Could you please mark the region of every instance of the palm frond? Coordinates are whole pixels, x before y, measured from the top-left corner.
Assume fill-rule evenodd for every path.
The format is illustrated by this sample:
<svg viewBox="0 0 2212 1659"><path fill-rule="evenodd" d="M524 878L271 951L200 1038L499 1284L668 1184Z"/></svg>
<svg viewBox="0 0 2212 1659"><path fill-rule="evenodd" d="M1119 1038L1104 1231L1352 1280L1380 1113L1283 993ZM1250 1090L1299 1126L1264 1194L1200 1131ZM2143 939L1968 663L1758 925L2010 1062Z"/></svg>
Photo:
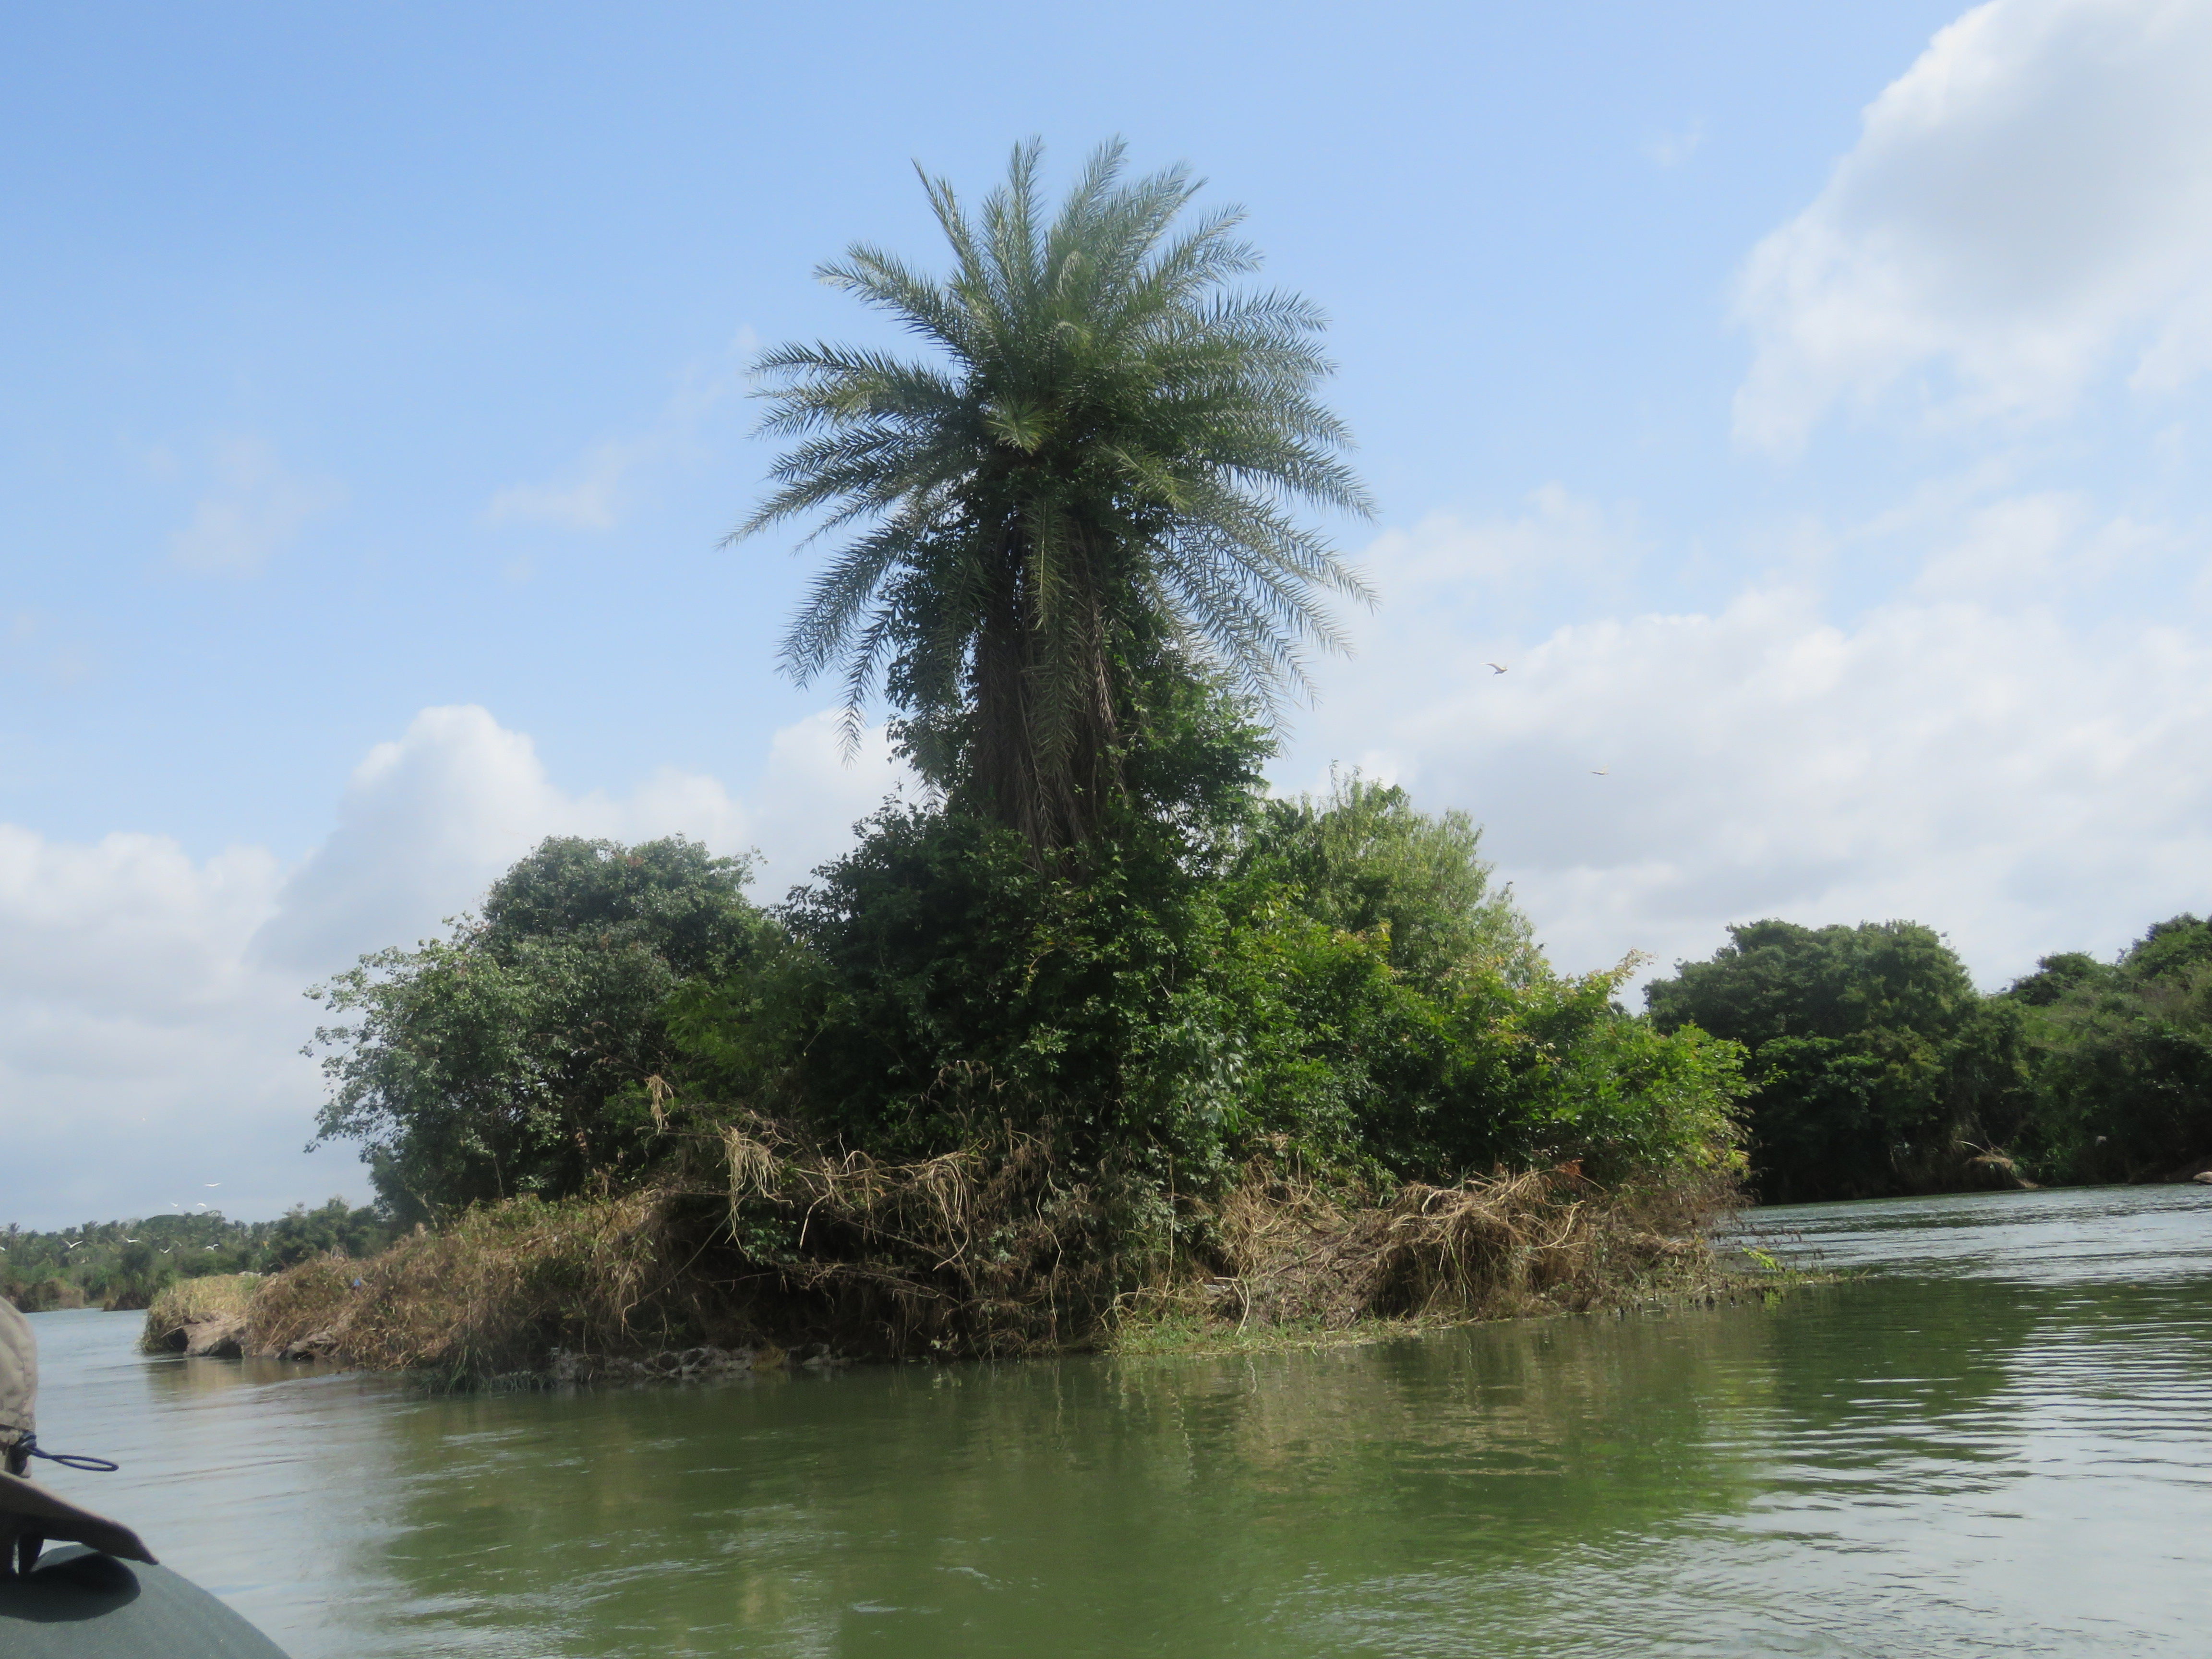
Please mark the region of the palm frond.
<svg viewBox="0 0 2212 1659"><path fill-rule="evenodd" d="M1202 183L1180 165L1131 179L1119 140L1097 148L1049 214L1042 198L1042 149L1033 139L1014 149L1004 179L969 213L948 180L921 175L954 263L939 278L872 244L855 244L819 276L893 319L930 349L927 359L822 343L782 345L758 358L763 434L791 441L770 471L773 488L731 539L803 522L802 547L827 534L853 534L816 577L782 644L782 665L801 684L840 671L848 750L868 701L895 684L933 745L959 730L978 799L1041 842L1080 837L1095 816L1121 708L1140 691L1116 665L1150 640L1177 662L1212 665L1273 717L1287 695L1310 695L1307 652L1345 649L1333 602L1371 603L1366 585L1301 514L1315 507L1365 516L1373 505L1346 459L1350 434L1316 393L1333 368L1319 345L1326 319L1296 294L1235 288L1260 266L1233 206L1187 217Z"/></svg>

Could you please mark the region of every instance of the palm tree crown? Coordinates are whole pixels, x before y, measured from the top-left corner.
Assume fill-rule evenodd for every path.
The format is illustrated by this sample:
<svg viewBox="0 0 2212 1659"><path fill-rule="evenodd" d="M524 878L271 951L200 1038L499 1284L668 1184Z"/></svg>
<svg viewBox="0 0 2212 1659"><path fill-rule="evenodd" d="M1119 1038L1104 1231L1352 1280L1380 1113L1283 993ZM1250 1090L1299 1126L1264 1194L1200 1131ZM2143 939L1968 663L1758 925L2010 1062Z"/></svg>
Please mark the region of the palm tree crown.
<svg viewBox="0 0 2212 1659"><path fill-rule="evenodd" d="M1341 647L1323 599L1331 592L1364 600L1368 591L1323 538L1293 516L1302 502L1367 514L1367 495L1344 460L1346 429L1313 395L1331 367L1318 351L1319 312L1295 295L1229 291L1226 283L1258 267L1233 209L1176 226L1200 185L1182 167L1125 183L1121 144L1101 147L1048 225L1038 195L1039 144L1017 148L1007 178L971 220L944 179L923 180L957 264L944 283L861 244L818 274L894 317L935 348L935 362L823 343L785 345L760 358L769 433L796 440L772 470L776 489L731 540L799 516L822 515L809 540L849 527L856 532L817 576L783 644L783 664L802 684L842 669L848 741L879 681L908 714L908 747L927 776L1026 835L1039 853L1086 840L1115 792L1132 720L1141 720L1140 664L1224 674L1272 713L1285 691L1307 687L1301 646Z"/></svg>

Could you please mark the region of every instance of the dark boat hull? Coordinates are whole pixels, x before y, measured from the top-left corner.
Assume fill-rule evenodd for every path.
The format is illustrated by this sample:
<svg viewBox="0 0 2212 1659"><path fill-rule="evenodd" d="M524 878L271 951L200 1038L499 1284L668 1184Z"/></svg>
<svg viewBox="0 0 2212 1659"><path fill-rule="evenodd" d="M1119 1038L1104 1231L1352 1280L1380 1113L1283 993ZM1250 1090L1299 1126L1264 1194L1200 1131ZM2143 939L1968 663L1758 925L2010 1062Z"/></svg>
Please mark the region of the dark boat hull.
<svg viewBox="0 0 2212 1659"><path fill-rule="evenodd" d="M48 1551L29 1577L0 1578L0 1651L9 1659L286 1659L281 1649L213 1595L165 1567L113 1559L76 1545Z"/></svg>

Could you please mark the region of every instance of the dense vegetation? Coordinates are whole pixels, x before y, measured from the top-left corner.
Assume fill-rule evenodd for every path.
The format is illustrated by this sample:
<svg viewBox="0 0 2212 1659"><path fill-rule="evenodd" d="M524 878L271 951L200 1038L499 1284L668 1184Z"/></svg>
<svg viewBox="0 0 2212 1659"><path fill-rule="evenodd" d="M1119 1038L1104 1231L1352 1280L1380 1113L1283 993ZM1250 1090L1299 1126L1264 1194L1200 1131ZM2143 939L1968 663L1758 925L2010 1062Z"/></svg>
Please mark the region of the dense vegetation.
<svg viewBox="0 0 2212 1659"><path fill-rule="evenodd" d="M2187 913L2154 926L2112 964L2075 952L2051 956L2003 994L2021 1012L2036 1086L2021 1142L2036 1165L2054 1179L2088 1182L2169 1178L2212 1164L2212 924Z"/></svg>
<svg viewBox="0 0 2212 1659"><path fill-rule="evenodd" d="M180 1279L246 1273L270 1273L332 1252L356 1258L370 1256L388 1244L394 1231L387 1217L371 1208L351 1208L339 1198L315 1209L297 1206L275 1221L248 1223L228 1220L218 1212L151 1217L140 1220L91 1223L52 1232L30 1231L11 1225L0 1237L0 1295L27 1310L92 1306L144 1309L162 1289Z"/></svg>
<svg viewBox="0 0 2212 1659"><path fill-rule="evenodd" d="M496 1195L558 1198L642 1182L741 1117L790 1125L811 1140L904 1162L1017 1135L1043 1137L1072 1170L1114 1171L1164 1194L1213 1192L1257 1155L1370 1187L1574 1162L1604 1182L1670 1167L1726 1167L1735 1051L1692 1029L1670 1036L1613 1005L1618 973L1563 978L1547 969L1509 901L1491 890L1470 823L1417 813L1402 791L1350 780L1324 801L1263 801L1244 780L1206 807L1209 839L1128 830L1078 877L1036 872L1013 832L940 809L886 808L853 851L773 910L752 910L734 890L734 872L685 843L550 842L494 890L499 896L550 869L665 881L663 916L721 908L716 927L743 944L689 971L652 922L606 925L596 884L578 878L520 933L477 922L422 952L374 957L331 995L368 1017L330 1033L334 1095L324 1133L363 1139L387 1203L440 1218ZM560 984L604 987L604 999L514 996L515 960L562 963ZM644 1013L629 998L641 980L665 988Z"/></svg>
<svg viewBox="0 0 2212 1659"><path fill-rule="evenodd" d="M1772 920L1731 928L1731 945L1645 988L1652 1019L1664 1030L1698 1027L1743 1045L1756 1091L1747 1110L1753 1183L1767 1201L1859 1197L2014 1184L2174 1179L2212 1163L2212 926L2188 914L2156 925L2111 964L2077 952L2045 957L2035 972L1992 996L1978 994L1954 953L1931 928L1906 921L1814 929Z"/></svg>

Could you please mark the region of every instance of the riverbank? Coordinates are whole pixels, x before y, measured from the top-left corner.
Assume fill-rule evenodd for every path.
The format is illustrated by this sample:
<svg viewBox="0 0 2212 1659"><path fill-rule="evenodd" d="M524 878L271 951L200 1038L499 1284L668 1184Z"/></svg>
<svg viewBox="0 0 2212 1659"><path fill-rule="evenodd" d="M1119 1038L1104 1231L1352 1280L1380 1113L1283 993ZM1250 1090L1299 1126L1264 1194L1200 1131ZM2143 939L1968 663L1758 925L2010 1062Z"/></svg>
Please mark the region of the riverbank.
<svg viewBox="0 0 2212 1659"><path fill-rule="evenodd" d="M672 1184L617 1197L478 1206L444 1231L419 1231L366 1261L324 1257L266 1277L196 1280L155 1300L143 1340L147 1351L319 1359L471 1386L491 1381L690 1374L766 1364L1339 1346L1494 1318L1607 1310L1660 1296L1692 1297L1722 1282L1705 1233L1740 1200L1731 1181L1711 1176L1644 1188L1601 1189L1571 1166L1438 1187L1408 1183L1383 1196L1328 1188L1256 1165L1218 1203L1183 1200L1176 1226L1133 1239L1112 1193L1062 1189L1021 1157L886 1168L849 1158L810 1166L755 1145L732 1158L744 1179L720 1194Z"/></svg>

